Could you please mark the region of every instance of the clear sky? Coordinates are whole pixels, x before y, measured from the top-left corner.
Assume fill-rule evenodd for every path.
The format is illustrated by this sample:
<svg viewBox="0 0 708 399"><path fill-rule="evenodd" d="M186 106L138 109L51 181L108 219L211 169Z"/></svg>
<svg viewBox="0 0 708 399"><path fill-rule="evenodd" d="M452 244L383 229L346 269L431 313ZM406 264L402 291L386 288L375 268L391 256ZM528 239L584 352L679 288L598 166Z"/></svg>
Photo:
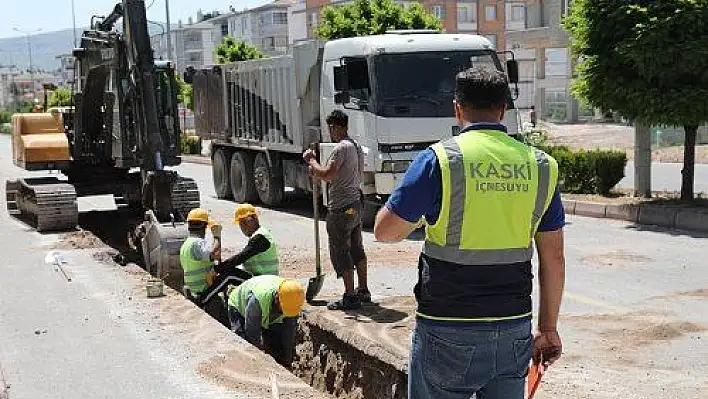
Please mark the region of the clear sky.
<svg viewBox="0 0 708 399"><path fill-rule="evenodd" d="M47 32L65 29L72 27L72 0L0 0L0 38L20 36L13 28L17 28L27 31L34 31L38 29ZM231 4L238 10L268 3L268 0L169 0L171 24L177 24L178 19L182 19L185 24L190 16L196 20L196 13L200 8L204 13L216 10L223 12L228 11ZM76 17L76 24L78 28L88 26L92 15L107 15L117 3L117 0L74 0ZM145 0L148 7L148 20L165 22L165 0Z"/></svg>

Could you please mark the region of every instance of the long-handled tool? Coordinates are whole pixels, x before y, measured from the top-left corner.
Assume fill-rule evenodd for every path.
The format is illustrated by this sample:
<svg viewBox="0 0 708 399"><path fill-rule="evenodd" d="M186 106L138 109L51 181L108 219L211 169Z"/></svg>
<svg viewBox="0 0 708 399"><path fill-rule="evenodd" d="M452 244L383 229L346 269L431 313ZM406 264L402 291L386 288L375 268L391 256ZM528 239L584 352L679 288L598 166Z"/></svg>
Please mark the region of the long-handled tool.
<svg viewBox="0 0 708 399"><path fill-rule="evenodd" d="M313 197L314 217L315 245L315 256L316 276L310 279L308 285L306 295L306 299L308 302L315 298L322 288L325 276L322 274L320 256L319 216L319 183L315 177L313 177Z"/></svg>

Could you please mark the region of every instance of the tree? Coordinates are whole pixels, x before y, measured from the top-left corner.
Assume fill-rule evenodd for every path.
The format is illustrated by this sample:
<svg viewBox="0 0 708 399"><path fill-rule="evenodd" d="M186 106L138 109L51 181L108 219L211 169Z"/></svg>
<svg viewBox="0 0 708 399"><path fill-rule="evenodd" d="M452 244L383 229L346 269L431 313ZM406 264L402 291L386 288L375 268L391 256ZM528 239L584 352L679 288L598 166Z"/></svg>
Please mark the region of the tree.
<svg viewBox="0 0 708 399"><path fill-rule="evenodd" d="M54 107L69 106L73 104L72 98L72 94L70 89L65 87L59 87L51 93L48 102L48 107Z"/></svg>
<svg viewBox="0 0 708 399"><path fill-rule="evenodd" d="M628 1L606 0L574 0L570 13L563 23L571 38L571 49L574 57L580 57L571 88L572 92L582 100L595 107L617 111L633 121L649 125L683 126L685 133L681 194L683 200L693 201L693 190L696 137L698 126L708 121L708 48L705 41L708 36L708 2L704 0L636 0Z"/></svg>
<svg viewBox="0 0 708 399"><path fill-rule="evenodd" d="M176 73L175 77L177 92L177 97L178 103L183 104L187 109L194 110L193 88L191 84L186 83L180 75Z"/></svg>
<svg viewBox="0 0 708 399"><path fill-rule="evenodd" d="M354 2L342 5L326 6L322 12L322 20L314 31L318 38L328 40L351 37L382 34L388 30L419 29L432 29L442 31L441 21L433 15L429 13L418 3L414 3L406 9L392 0L355 0Z"/></svg>
<svg viewBox="0 0 708 399"><path fill-rule="evenodd" d="M249 45L242 41L236 41L230 36L226 36L221 43L216 47L217 63L222 64L230 62L234 62L255 59L259 59L264 57L263 53L255 47Z"/></svg>

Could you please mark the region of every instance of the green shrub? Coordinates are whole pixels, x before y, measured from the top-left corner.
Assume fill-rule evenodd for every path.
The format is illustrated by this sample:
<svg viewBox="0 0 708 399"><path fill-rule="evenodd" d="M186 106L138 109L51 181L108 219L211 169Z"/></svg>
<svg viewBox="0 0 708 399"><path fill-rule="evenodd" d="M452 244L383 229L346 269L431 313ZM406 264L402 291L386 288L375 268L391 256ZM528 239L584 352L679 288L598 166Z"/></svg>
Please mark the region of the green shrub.
<svg viewBox="0 0 708 399"><path fill-rule="evenodd" d="M197 155L201 153L201 145L199 136L190 136L182 135L181 138L181 148L182 154L195 154Z"/></svg>
<svg viewBox="0 0 708 399"><path fill-rule="evenodd" d="M566 146L536 146L553 157L558 162L560 187L563 192L585 194L596 194L607 195L623 177L627 161L626 153L621 151L607 150L582 150L574 151Z"/></svg>

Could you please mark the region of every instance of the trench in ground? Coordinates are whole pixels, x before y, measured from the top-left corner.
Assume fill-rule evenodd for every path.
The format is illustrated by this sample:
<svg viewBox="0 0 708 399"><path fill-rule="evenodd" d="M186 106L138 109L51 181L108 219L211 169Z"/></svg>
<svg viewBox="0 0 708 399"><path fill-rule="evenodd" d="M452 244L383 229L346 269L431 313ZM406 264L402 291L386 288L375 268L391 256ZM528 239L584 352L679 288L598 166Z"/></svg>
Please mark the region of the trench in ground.
<svg viewBox="0 0 708 399"><path fill-rule="evenodd" d="M343 341L332 332L321 327L307 318L307 313L300 317L296 343L296 353L294 361L289 371L314 388L335 398L350 399L403 399L407 397L407 374L380 359L365 353L351 344ZM90 232L118 253L113 259L118 264L134 263L144 268L140 255L131 249L128 237L128 232L141 222L141 213L125 209L117 210L81 212L79 218L79 223L82 229ZM170 287L179 291L182 287Z"/></svg>

